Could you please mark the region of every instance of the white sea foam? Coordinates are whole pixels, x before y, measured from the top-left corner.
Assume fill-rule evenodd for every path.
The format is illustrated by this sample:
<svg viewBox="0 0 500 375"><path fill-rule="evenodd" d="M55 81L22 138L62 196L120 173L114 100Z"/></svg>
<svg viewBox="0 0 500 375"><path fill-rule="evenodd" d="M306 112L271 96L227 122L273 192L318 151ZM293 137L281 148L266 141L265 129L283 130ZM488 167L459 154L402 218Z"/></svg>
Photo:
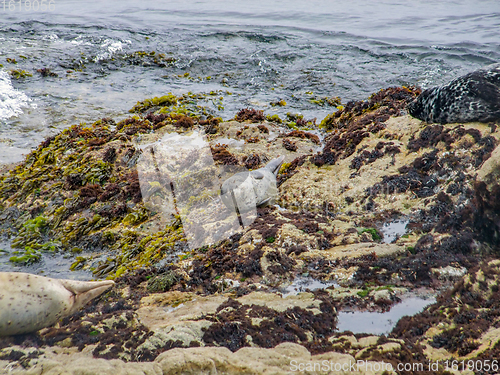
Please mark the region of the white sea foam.
<svg viewBox="0 0 500 375"><path fill-rule="evenodd" d="M74 39L69 42L72 44L78 46L92 46L92 43L87 40L86 40L81 36L82 35L78 36Z"/></svg>
<svg viewBox="0 0 500 375"><path fill-rule="evenodd" d="M32 101L26 94L21 91L15 89L12 85L9 75L4 71L0 71L0 121L5 120L11 117L19 115L23 112L22 108L28 106L28 103Z"/></svg>
<svg viewBox="0 0 500 375"><path fill-rule="evenodd" d="M127 40L124 42L114 40L110 39L106 39L100 46L104 51L101 53L97 54L94 60L96 62L102 60L110 59L115 53L123 50L124 43L125 44L131 44L131 42Z"/></svg>
<svg viewBox="0 0 500 375"><path fill-rule="evenodd" d="M46 35L42 37L42 40L50 41L54 41L59 39L58 35L57 35L53 33Z"/></svg>

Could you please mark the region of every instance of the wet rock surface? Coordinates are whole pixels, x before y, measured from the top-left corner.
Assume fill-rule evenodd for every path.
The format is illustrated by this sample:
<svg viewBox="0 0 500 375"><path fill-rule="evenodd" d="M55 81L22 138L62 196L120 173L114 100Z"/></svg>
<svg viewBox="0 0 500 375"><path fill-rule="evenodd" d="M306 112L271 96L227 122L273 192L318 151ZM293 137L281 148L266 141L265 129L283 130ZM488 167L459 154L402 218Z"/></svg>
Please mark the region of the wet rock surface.
<svg viewBox="0 0 500 375"><path fill-rule="evenodd" d="M498 262L500 219L498 178L500 174L497 124L479 123L428 125L405 114L404 106L421 92L412 88L392 88L375 93L368 101L349 103L323 121L320 129L302 119L290 127L255 110L244 109L231 121L225 122L196 111L172 95L137 103L133 116L118 123L106 118L88 126L76 125L41 144L25 161L0 175L0 228L2 237L12 243L11 262L31 266L51 254L63 254L74 259L71 268L97 277L114 279L117 286L74 315L36 333L0 339L0 367L19 373L57 373L65 370L80 373L166 373L290 373L290 361L346 363L359 360L385 364L442 362L438 370L426 373L447 373L443 360L498 359ZM136 165L141 153L136 137L158 137L171 132L186 133L196 129L205 131L215 164L235 173L243 168L255 170L281 154L286 158L278 176L279 194L277 205L257 209L255 220L238 233L212 245L189 249L179 217L165 217L144 205ZM438 294L437 301L419 314L401 319L389 335L354 334L337 330L339 311L386 311L418 289ZM304 278L323 282L322 288L302 288L300 293L288 295L285 288ZM403 231L384 239L385 225L394 222L407 223ZM362 368L357 373L382 373Z"/></svg>

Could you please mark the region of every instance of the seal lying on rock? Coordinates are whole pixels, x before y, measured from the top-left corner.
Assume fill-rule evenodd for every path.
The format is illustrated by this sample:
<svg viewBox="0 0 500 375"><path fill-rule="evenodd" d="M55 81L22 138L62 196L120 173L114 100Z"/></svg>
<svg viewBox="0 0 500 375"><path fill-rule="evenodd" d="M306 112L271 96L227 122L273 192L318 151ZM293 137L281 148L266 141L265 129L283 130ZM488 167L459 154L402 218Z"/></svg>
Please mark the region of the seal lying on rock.
<svg viewBox="0 0 500 375"><path fill-rule="evenodd" d="M104 292L115 283L111 280L92 282L87 282L71 280L55 279L25 273L11 272L0 272L0 336L5 336L33 332L53 324L63 317L71 315L91 300Z"/></svg>
<svg viewBox="0 0 500 375"><path fill-rule="evenodd" d="M468 122L486 122L500 120L500 63L497 63L458 78L443 86L431 88L426 90L412 102L407 107L410 115L426 122L431 123L439 123L443 124L447 123Z"/></svg>
<svg viewBox="0 0 500 375"><path fill-rule="evenodd" d="M276 178L280 168L284 160L284 155L270 161L265 167L249 172L241 172L234 175L228 179L222 184L221 191L221 197L225 205L230 209L234 209L235 202L240 213L247 212L258 207L274 203L278 193Z"/></svg>

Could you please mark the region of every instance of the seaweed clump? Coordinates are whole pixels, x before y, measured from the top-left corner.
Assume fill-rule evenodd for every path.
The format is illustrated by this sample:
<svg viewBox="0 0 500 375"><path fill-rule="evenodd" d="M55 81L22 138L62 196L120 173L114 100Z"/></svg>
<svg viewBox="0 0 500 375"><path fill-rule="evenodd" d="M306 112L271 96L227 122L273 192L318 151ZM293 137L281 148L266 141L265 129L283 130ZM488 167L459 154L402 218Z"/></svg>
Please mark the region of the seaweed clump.
<svg viewBox="0 0 500 375"><path fill-rule="evenodd" d="M354 157L349 168L358 170L364 165L372 163L378 159L382 157L387 154L396 154L401 152L400 147L394 145L394 142L386 142L380 141L375 147L372 151L364 150L360 152L360 155ZM382 150L384 147L385 146L385 150Z"/></svg>
<svg viewBox="0 0 500 375"><path fill-rule="evenodd" d="M312 162L318 166L335 164L339 158L344 159L350 156L355 152L356 148L364 138L368 137L370 133L376 133L385 128L384 122L392 116L396 116L401 115L407 103L414 99L421 91L415 88L398 87L382 90L374 94L366 101L350 102L342 109L326 117L322 122L320 126L328 130L338 129L338 131L328 137L322 152L312 158Z"/></svg>
<svg viewBox="0 0 500 375"><path fill-rule="evenodd" d="M309 132L305 132L300 130L292 130L294 131L288 133L283 136L288 137L295 137L303 139L308 139L312 141L312 142L316 144L320 144L320 141L318 136Z"/></svg>
<svg viewBox="0 0 500 375"><path fill-rule="evenodd" d="M195 123L205 127L208 134L215 134L218 129L218 124L221 119L215 116L212 110L207 106L199 104L205 102L215 104L214 101L219 100L210 94L200 94L188 93L181 96L175 96L172 92L163 96L147 99L138 102L129 112L137 114L142 114L148 122L151 129L155 130L166 125L171 124L179 128L187 129L192 127Z"/></svg>
<svg viewBox="0 0 500 375"><path fill-rule="evenodd" d="M78 269L91 266L87 262L95 252L105 251L119 255L102 260L93 270L96 275L115 277L134 268L149 265L165 257L176 246L182 245L182 228L169 226L153 235L146 235L137 227L155 214L144 207L137 171L135 166L141 154L130 141L130 136L151 131L151 121L135 116L119 122L114 130L110 127L115 123L109 119L102 119L88 126L84 124L74 125L55 136L49 138L27 156L24 162L0 177L0 204L9 210L17 209L18 215L5 215L0 219L4 228L9 228L15 246L19 249L12 261L27 263L40 260L44 252L57 251L79 254L71 269ZM34 225L43 221L43 228Z"/></svg>
<svg viewBox="0 0 500 375"><path fill-rule="evenodd" d="M232 273L241 274L242 277L247 278L254 276L261 276L263 271L260 262L263 252L259 246L247 254L241 255L237 253L238 243L241 234L232 236L229 240L224 241L216 245L211 246L207 249L200 249L201 251L193 261L193 266L190 272L190 279L188 283L191 287L200 288L206 292L210 293L214 293L218 291L218 287L214 281L227 273Z"/></svg>
<svg viewBox="0 0 500 375"><path fill-rule="evenodd" d="M288 179L298 172L297 168L301 166L305 163L307 156L303 155L296 158L290 163L284 163L277 177L277 182L278 186L279 186Z"/></svg>
<svg viewBox="0 0 500 375"><path fill-rule="evenodd" d="M285 149L289 151L293 151L293 152L297 151L297 147L296 143L290 141L289 139L285 138L284 140L283 138L282 144Z"/></svg>
<svg viewBox="0 0 500 375"><path fill-rule="evenodd" d="M53 72L48 68L44 67L45 68L37 69L37 72L41 74L42 77L57 77L58 75L57 73Z"/></svg>
<svg viewBox="0 0 500 375"><path fill-rule="evenodd" d="M318 295L320 313L315 313L310 310L298 307L289 308L283 311L278 311L265 306L253 305L245 305L235 300L231 299L220 305L214 314L204 316L203 318L214 323L206 329L203 336L203 341L210 345L224 346L234 352L243 347L250 346L250 342L260 347L271 348L283 342L295 342L303 345L313 350L313 354L331 349L331 345L327 345L327 350L317 350L320 346L318 342L322 342L334 335L337 316L335 306L327 296Z"/></svg>
<svg viewBox="0 0 500 375"><path fill-rule="evenodd" d="M219 164L226 165L238 165L238 159L232 154L228 151L228 145L220 144L218 144L214 146L211 146L211 150L213 157L214 161Z"/></svg>
<svg viewBox="0 0 500 375"><path fill-rule="evenodd" d="M265 120L265 117L263 111L254 109L245 108L240 110L237 114L235 118L236 120L241 122L249 120L253 123L256 123L261 122Z"/></svg>
<svg viewBox="0 0 500 375"><path fill-rule="evenodd" d="M259 168L261 164L261 160L259 155L257 154L252 154L244 158L243 161L246 168L250 170L257 169Z"/></svg>

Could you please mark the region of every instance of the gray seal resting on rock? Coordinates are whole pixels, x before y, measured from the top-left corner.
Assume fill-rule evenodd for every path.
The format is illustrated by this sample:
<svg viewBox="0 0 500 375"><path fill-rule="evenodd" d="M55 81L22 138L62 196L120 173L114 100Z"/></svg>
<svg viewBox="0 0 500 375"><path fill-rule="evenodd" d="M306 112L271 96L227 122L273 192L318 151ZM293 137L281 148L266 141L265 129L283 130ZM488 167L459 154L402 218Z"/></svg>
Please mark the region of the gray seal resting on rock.
<svg viewBox="0 0 500 375"><path fill-rule="evenodd" d="M26 273L14 272L0 272L0 337L33 332L52 325L62 318L74 313L94 298L100 295L115 283L111 280L92 282L59 279L55 279Z"/></svg>
<svg viewBox="0 0 500 375"><path fill-rule="evenodd" d="M443 124L447 123L486 122L500 120L500 62L486 67L455 79L446 85L432 88L426 90L407 106L408 112L412 116L429 123L439 123Z"/></svg>
<svg viewBox="0 0 500 375"><path fill-rule="evenodd" d="M221 191L221 199L228 208L233 209L235 201L240 213L247 212L258 207L275 203L278 193L276 177L284 160L284 155L272 160L264 167L253 171L237 173L228 179L222 184Z"/></svg>

